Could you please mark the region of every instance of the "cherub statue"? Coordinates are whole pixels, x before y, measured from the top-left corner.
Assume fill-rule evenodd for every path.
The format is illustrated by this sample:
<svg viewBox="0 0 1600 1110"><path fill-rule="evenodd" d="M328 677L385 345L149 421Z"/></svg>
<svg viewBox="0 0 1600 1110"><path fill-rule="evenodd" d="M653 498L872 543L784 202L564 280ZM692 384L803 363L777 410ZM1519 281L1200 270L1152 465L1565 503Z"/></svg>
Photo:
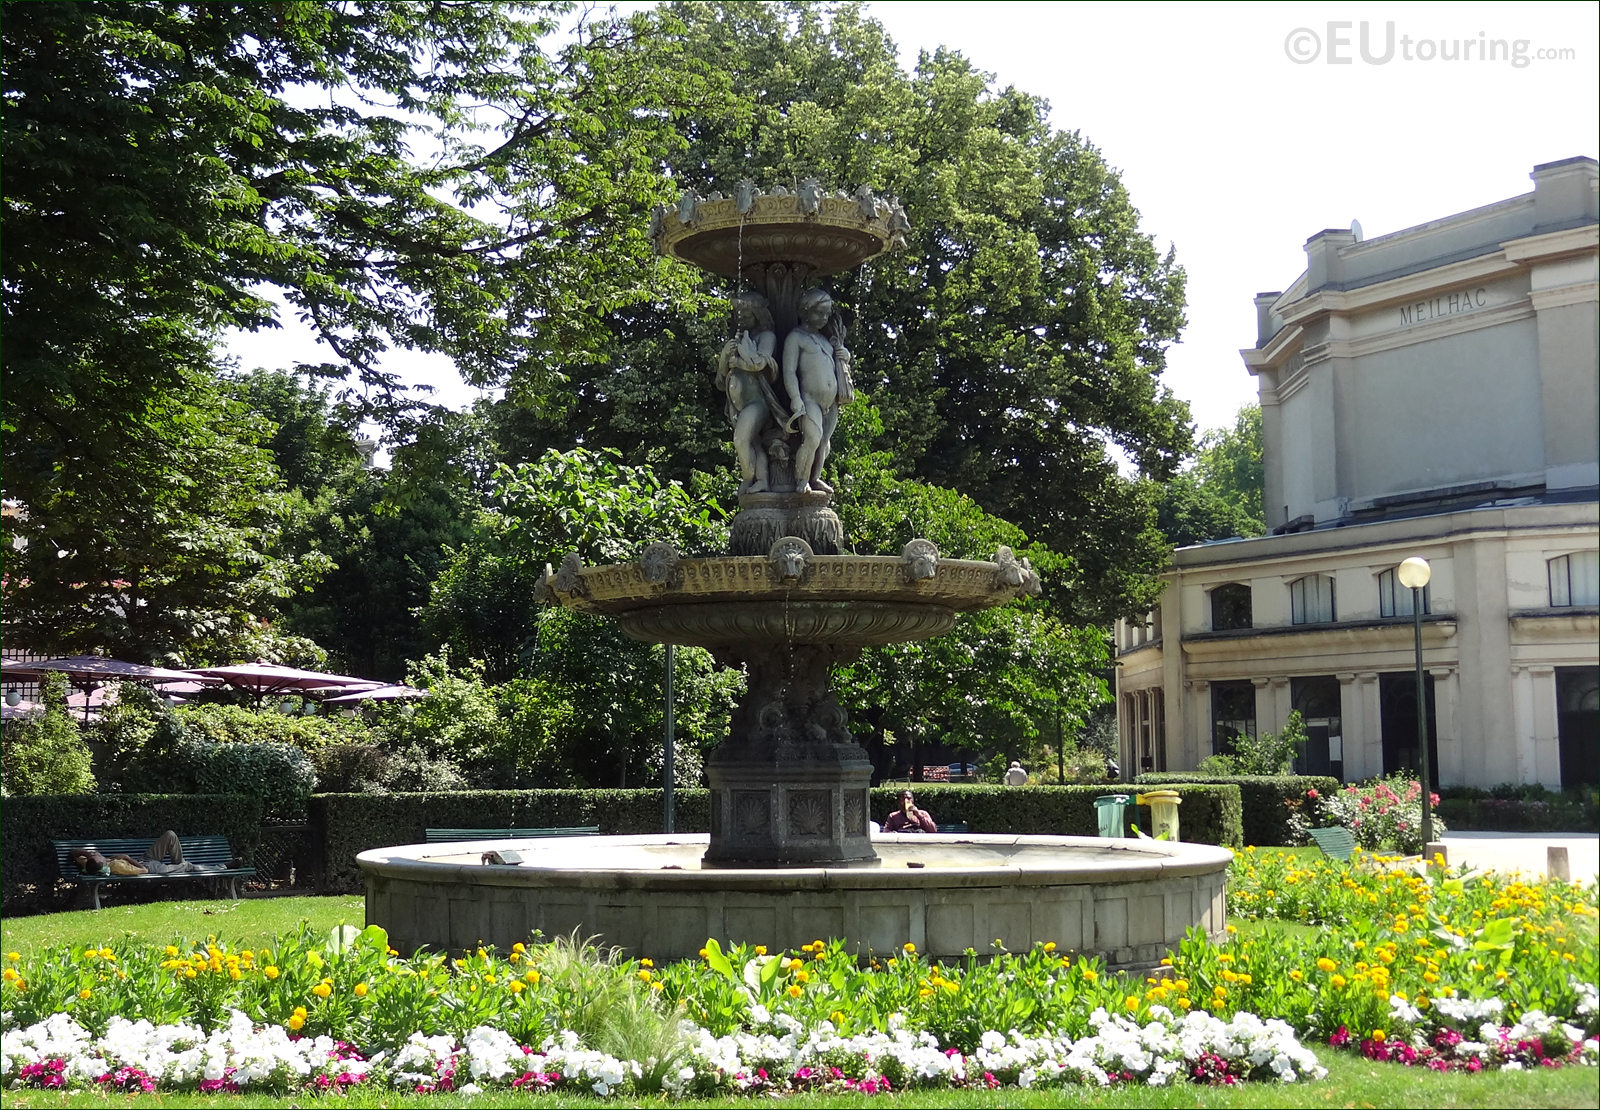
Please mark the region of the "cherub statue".
<svg viewBox="0 0 1600 1110"><path fill-rule="evenodd" d="M854 400L850 371L851 354L843 344L843 322L834 314L834 302L824 290L814 288L801 295L798 306L800 321L785 339L782 363L783 379L793 414L785 424L785 432L800 431L802 440L795 457L795 491L832 493L832 487L821 480L822 469L829 452L832 433L837 426L840 406Z"/></svg>
<svg viewBox="0 0 1600 1110"><path fill-rule="evenodd" d="M740 493L769 491L769 462L760 438L769 418L785 418L772 390L779 368L774 356L776 341L773 318L765 296L749 291L733 298L734 334L724 345L718 359L716 385L726 393L726 413L733 426L733 440L743 480Z"/></svg>

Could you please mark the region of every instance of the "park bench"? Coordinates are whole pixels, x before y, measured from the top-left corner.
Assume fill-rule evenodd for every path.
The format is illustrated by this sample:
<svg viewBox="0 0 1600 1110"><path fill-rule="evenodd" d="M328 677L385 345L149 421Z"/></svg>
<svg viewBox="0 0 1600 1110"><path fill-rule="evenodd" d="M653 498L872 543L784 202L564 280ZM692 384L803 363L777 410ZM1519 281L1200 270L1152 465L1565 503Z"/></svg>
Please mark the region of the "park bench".
<svg viewBox="0 0 1600 1110"><path fill-rule="evenodd" d="M938 823L938 832L942 834L966 834L970 832L969 824L963 822L946 822L942 823Z"/></svg>
<svg viewBox="0 0 1600 1110"><path fill-rule="evenodd" d="M230 866L236 858L226 837L220 834L178 837L185 862L204 866L206 870L186 873L123 875L83 873L68 856L75 849L93 849L105 856L126 855L136 860L144 860L155 838L90 838L52 841L60 877L66 881L88 885L93 895L93 909L100 910L100 884L116 882L142 884L199 880L227 880L230 898L239 898L238 879L255 875L256 868Z"/></svg>
<svg viewBox="0 0 1600 1110"><path fill-rule="evenodd" d="M569 836L590 836L599 834L599 826L583 826L577 827L521 828L429 828L425 830L426 843L441 843L466 841L520 839Z"/></svg>
<svg viewBox="0 0 1600 1110"><path fill-rule="evenodd" d="M1328 857L1348 862L1358 846L1350 830L1342 826L1323 828L1312 828L1307 831L1312 839Z"/></svg>

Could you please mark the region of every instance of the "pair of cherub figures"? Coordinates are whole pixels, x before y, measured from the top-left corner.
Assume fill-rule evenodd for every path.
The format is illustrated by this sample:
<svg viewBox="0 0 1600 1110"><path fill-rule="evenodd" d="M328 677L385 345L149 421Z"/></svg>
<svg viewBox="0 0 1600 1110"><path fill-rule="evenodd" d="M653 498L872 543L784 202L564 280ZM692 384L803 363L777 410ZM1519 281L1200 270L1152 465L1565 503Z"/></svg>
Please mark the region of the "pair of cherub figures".
<svg viewBox="0 0 1600 1110"><path fill-rule="evenodd" d="M775 358L776 340L773 317L766 298L756 292L741 293L732 300L735 334L724 346L718 360L717 383L727 394L726 412L734 427L733 439L743 479L740 493L770 492L768 453L762 440L770 419L786 433L800 432L801 442L795 453L795 493L832 492L821 476L841 406L853 400L849 351L844 345L844 326L827 291L813 288L802 294L797 305L799 321L785 338L781 358ZM780 380L788 397L783 405L774 388Z"/></svg>

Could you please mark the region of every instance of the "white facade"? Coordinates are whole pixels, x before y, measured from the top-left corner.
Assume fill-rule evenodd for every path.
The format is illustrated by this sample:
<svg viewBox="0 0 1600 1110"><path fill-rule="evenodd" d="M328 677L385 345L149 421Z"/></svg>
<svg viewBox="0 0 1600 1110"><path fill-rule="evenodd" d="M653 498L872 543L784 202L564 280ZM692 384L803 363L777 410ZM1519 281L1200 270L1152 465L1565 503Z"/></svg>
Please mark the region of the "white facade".
<svg viewBox="0 0 1600 1110"><path fill-rule="evenodd" d="M1242 357L1260 382L1269 537L1202 545L1176 551L1159 610L1143 625L1117 628L1119 704L1124 764L1129 769L1190 769L1240 731L1276 731L1297 707L1312 726L1304 769L1354 780L1416 765L1417 752L1411 596L1392 576L1401 559L1420 554L1433 566L1422 627L1436 774L1444 784L1542 783L1551 787L1595 782L1600 600L1596 595L1600 432L1597 356L1597 177L1595 160L1581 157L1535 168L1532 193L1363 243L1351 232L1323 232L1307 242L1308 270L1285 292L1258 296L1259 339Z"/></svg>

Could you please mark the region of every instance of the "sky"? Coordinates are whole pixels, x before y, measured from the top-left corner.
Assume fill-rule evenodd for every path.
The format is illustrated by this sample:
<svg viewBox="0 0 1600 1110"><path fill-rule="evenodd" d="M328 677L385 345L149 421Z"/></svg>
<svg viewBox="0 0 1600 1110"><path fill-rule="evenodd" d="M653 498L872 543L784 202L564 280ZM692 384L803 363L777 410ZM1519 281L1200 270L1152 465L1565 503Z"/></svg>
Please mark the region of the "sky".
<svg viewBox="0 0 1600 1110"><path fill-rule="evenodd" d="M1531 191L1533 166L1600 150L1600 4L1106 4L877 0L867 10L885 25L910 69L922 50L953 47L1005 85L1048 99L1055 128L1080 132L1119 172L1147 232L1163 252L1170 244L1187 273L1188 324L1169 356L1164 382L1189 404L1199 430L1227 426L1257 391L1237 352L1255 344L1255 294L1287 288L1305 268L1303 244L1320 230L1359 223L1369 239ZM246 367L322 358L309 335L291 326L273 334L231 338L230 347ZM386 366L408 381L432 385L440 403L463 405L477 396L444 360L397 351Z"/></svg>

